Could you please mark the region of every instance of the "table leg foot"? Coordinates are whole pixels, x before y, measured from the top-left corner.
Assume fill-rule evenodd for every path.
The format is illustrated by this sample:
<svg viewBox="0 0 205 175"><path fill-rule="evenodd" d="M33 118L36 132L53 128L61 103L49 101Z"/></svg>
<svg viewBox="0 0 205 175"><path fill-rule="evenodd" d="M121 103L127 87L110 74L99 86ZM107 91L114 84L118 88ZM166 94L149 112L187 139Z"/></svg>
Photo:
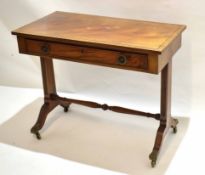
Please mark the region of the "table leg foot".
<svg viewBox="0 0 205 175"><path fill-rule="evenodd" d="M39 130L40 126L39 128L40 125L38 123L34 125L31 129L31 133L35 134L37 139L40 140L41 138L41 136L39 132L40 128Z"/></svg>
<svg viewBox="0 0 205 175"><path fill-rule="evenodd" d="M171 128L173 128L173 133L177 133L177 124L179 123L178 119L172 118L171 119Z"/></svg>
<svg viewBox="0 0 205 175"><path fill-rule="evenodd" d="M35 124L31 129L31 133L35 134L37 138L38 139L40 140L41 139L41 135L40 135L39 131L43 126L47 117L48 113L54 109L58 104L55 101L51 100L47 100L43 105L41 108L39 115L39 116L36 123Z"/></svg>
<svg viewBox="0 0 205 175"><path fill-rule="evenodd" d="M158 151L157 150L153 150L151 154L150 153L149 157L151 161L151 166L154 167L155 167L157 159L158 153Z"/></svg>
<svg viewBox="0 0 205 175"><path fill-rule="evenodd" d="M150 157L152 167L154 167L156 165L157 157L159 153L163 140L166 134L170 127L171 128L172 128L174 133L178 132L177 131L177 125L179 122L177 119L170 117L170 119L168 123L166 125L165 123L161 121L160 124L159 128L158 128L156 137L154 147L152 152L149 156L149 159Z"/></svg>
<svg viewBox="0 0 205 175"><path fill-rule="evenodd" d="M160 122L160 125L157 131L157 132L154 145L153 149L149 157L150 158L152 167L155 167L157 160L158 155L163 141L163 139L165 135L168 128L169 127L165 124Z"/></svg>
<svg viewBox="0 0 205 175"><path fill-rule="evenodd" d="M68 112L68 107L64 107L64 112Z"/></svg>
<svg viewBox="0 0 205 175"><path fill-rule="evenodd" d="M67 104L65 105L60 105L64 108L64 112L68 112L70 105L71 104Z"/></svg>

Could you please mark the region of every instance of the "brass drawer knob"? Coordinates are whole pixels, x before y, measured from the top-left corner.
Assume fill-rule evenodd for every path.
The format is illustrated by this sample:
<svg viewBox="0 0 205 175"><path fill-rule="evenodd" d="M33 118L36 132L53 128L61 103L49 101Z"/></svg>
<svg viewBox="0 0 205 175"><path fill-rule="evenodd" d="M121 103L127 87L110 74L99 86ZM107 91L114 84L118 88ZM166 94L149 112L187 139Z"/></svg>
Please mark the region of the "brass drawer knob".
<svg viewBox="0 0 205 175"><path fill-rule="evenodd" d="M127 63L127 57L123 55L120 55L118 58L117 63L122 65Z"/></svg>
<svg viewBox="0 0 205 175"><path fill-rule="evenodd" d="M45 53L48 53L50 49L48 44L43 44L41 47L41 51Z"/></svg>

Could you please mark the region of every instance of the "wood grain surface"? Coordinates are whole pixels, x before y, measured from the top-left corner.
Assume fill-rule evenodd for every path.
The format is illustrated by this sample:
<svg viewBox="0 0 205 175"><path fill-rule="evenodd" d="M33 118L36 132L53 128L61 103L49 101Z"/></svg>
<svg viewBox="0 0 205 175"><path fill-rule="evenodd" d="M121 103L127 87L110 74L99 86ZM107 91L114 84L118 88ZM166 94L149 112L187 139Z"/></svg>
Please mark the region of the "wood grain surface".
<svg viewBox="0 0 205 175"><path fill-rule="evenodd" d="M125 19L107 17L90 15L70 13L64 12L55 12L38 20L13 31L12 34L31 38L70 43L73 44L86 44L87 46L104 47L109 47L113 49L126 48L141 51L150 51L157 52L161 53L176 37L182 33L186 26L182 25L170 24L144 21Z"/></svg>

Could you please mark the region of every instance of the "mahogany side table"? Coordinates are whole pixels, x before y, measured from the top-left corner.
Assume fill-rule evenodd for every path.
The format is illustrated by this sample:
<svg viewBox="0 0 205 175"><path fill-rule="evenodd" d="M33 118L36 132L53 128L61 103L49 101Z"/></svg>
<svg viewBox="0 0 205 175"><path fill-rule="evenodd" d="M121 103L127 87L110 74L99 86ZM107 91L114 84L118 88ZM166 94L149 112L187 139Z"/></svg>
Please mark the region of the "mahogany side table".
<svg viewBox="0 0 205 175"><path fill-rule="evenodd" d="M172 57L181 45L181 35L187 26L181 25L171 24L133 20L89 15L61 12L55 12L38 20L11 32L17 36L19 51L21 53L32 55L40 56L44 93L44 103L41 108L38 118L35 124L30 130L39 140L41 137L39 131L43 126L48 114L58 105L62 106L67 113L69 106L73 103L83 105L94 108L101 108L104 110L111 110L117 112L150 117L159 120L159 124L153 149L149 157L151 160L151 164L154 168L158 156L163 139L169 128L173 128L173 132L176 133L178 120L171 117L171 89L172 67ZM99 104L94 102L65 98L58 96L56 90L53 66L53 58L83 63L110 67L156 74L161 73L161 98L160 113L154 114L116 106L109 106L106 104Z"/></svg>

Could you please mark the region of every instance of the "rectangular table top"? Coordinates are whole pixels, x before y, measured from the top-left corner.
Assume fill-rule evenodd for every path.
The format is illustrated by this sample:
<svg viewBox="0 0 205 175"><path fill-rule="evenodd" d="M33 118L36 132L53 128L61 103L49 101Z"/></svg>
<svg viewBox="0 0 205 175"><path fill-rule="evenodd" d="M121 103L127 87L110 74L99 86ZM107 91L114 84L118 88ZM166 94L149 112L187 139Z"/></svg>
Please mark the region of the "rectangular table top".
<svg viewBox="0 0 205 175"><path fill-rule="evenodd" d="M160 53L179 35L185 30L186 26L184 25L171 24L145 21L135 20L116 18L100 16L70 13L57 11L36 21L22 27L18 29L13 31L12 34L37 39L41 39L51 41L65 42L67 43L84 45L107 48L126 48L141 51L151 51Z"/></svg>

